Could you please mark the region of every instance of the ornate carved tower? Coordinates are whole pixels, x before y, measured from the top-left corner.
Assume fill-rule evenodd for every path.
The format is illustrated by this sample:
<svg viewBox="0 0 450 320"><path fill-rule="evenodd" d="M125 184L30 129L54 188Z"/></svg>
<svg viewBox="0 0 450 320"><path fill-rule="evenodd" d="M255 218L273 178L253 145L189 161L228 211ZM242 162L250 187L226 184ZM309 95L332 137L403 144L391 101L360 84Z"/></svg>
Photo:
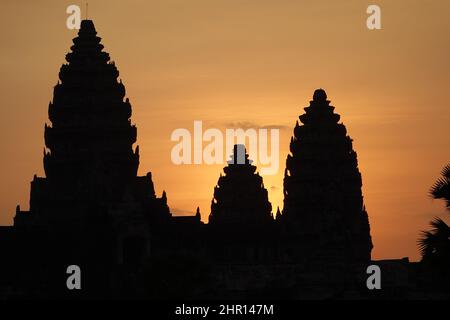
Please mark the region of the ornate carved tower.
<svg viewBox="0 0 450 320"><path fill-rule="evenodd" d="M44 166L47 178L54 180L71 181L76 183L89 176L91 181L84 181L85 184L110 184L114 182L126 182L136 176L139 160L138 147L134 153L131 146L136 142L136 127L130 123L131 111L131 106L127 98L124 102L125 88L121 81L117 81L119 73L114 63L110 61L109 54L102 51L103 46L100 42L101 38L97 37L93 22L89 20L83 20L81 26L78 37L73 40L74 44L71 48L72 52L66 55L67 64L62 65L59 74L60 82L55 86L53 101L49 105L48 113L52 126L45 126L45 143L49 151L44 154Z"/></svg>
<svg viewBox="0 0 450 320"><path fill-rule="evenodd" d="M335 113L324 90L318 89L314 93L310 106L305 108L306 113L299 117L303 125L296 124L290 144L291 154L287 156L284 183L284 206L282 219L306 243L313 243L319 255L331 247L335 248L334 252L341 252L347 261L356 262L369 261L372 247L368 217L363 203L361 174L358 169L356 152L352 149L352 139L348 136L344 124L339 123L340 116Z"/></svg>
<svg viewBox="0 0 450 320"><path fill-rule="evenodd" d="M51 125L45 125L45 139L44 160L45 178L35 176L31 185L30 212L18 210L15 219L15 226L42 226L60 228L61 226L80 227L92 224L106 226L108 222L119 225L119 221L136 219L136 215L148 220L160 220L168 219L170 215L165 198L156 198L150 173L143 177L137 177L139 161L139 146L134 151L132 146L136 142L137 130L131 123L131 106L127 97L124 101L125 90L114 62L110 61L109 53L104 52L92 20L83 20L77 37L73 39L72 51L66 55L67 63L62 65L59 74L60 80L54 88L53 101L49 103L48 114Z"/></svg>
<svg viewBox="0 0 450 320"><path fill-rule="evenodd" d="M248 159L244 145L235 145L232 157L224 171L225 175L220 177L214 191L214 196L211 206L211 213L209 219L210 225L238 225L251 227L273 221L271 214L271 205L268 199L268 194L263 184L262 177L256 172L256 167L252 165L252 161Z"/></svg>

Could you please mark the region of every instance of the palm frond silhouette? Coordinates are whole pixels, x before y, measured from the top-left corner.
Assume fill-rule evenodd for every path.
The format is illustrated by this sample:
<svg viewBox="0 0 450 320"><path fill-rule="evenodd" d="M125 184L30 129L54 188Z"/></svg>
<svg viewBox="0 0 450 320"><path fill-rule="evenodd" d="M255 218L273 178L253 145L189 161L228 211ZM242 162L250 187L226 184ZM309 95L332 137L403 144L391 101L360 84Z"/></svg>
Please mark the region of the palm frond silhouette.
<svg viewBox="0 0 450 320"><path fill-rule="evenodd" d="M450 165L449 163L442 171L442 177L439 178L432 187L430 191L430 195L435 199L441 199L446 201L446 204L447 208L450 208Z"/></svg>
<svg viewBox="0 0 450 320"><path fill-rule="evenodd" d="M440 218L436 218L430 222L431 230L422 232L418 242L419 249L421 253L423 260L429 260L444 264L450 262L450 228L445 221ZM447 209L450 209L450 163L442 169L442 177L440 177L430 189L431 198L445 200Z"/></svg>

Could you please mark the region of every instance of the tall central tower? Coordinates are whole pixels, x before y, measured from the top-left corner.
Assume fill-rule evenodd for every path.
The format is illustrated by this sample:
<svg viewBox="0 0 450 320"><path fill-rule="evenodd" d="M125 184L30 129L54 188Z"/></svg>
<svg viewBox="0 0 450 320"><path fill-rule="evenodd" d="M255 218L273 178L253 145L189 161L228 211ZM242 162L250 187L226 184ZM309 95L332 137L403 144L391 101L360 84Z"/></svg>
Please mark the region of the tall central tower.
<svg viewBox="0 0 450 320"><path fill-rule="evenodd" d="M131 106L127 98L124 102L125 88L121 81L117 81L119 73L114 63L110 61L109 54L102 51L103 47L100 43L101 38L97 37L93 22L89 20L83 20L81 26L78 37L73 40L74 44L71 48L72 52L66 55L67 64L62 65L59 75L61 82L55 86L53 102L50 103L48 113L52 126L45 126L45 144L49 151L44 154L44 169L48 179L64 183L70 181L69 185L74 186L80 183L104 194L106 185L126 183L136 176L139 160L138 147L134 153L131 147L136 140L136 127L130 123L131 111Z"/></svg>
<svg viewBox="0 0 450 320"><path fill-rule="evenodd" d="M41 272L36 281L39 288L48 287L47 294L58 296L69 294L66 289L62 271L73 264L81 267L84 275L82 295L103 297L108 295L137 287L133 281L139 266L153 254L151 248L160 246L162 235L170 222L170 214L165 194L160 198L156 197L151 175L137 176L139 161L139 148L133 149L137 133L136 127L130 123L131 105L125 97L125 88L121 81L117 80L119 73L115 65L103 48L92 21L84 19L70 52L66 56L67 63L61 66L58 84L54 87L53 100L49 105L48 113L51 124L45 126L44 166L46 177L34 177L31 186L29 211L22 211L18 205L13 227L25 237L21 240L28 244L19 250L17 265L26 265ZM28 270L19 270L26 275Z"/></svg>
<svg viewBox="0 0 450 320"><path fill-rule="evenodd" d="M30 212L22 211L18 208L14 225L36 225L57 228L97 223L104 226L107 221L130 219L131 215L139 214L149 220L167 219L170 215L165 198L156 198L150 173L143 177L137 177L139 161L139 146L133 150L133 145L136 141L137 129L131 122L131 107L121 80L118 80L119 72L102 45L91 20L83 20L77 37L73 39L72 51L66 55L67 63L62 65L59 74L60 80L54 88L53 101L49 103L48 113L51 124L45 126L45 139L44 160L45 178L35 177L31 185Z"/></svg>

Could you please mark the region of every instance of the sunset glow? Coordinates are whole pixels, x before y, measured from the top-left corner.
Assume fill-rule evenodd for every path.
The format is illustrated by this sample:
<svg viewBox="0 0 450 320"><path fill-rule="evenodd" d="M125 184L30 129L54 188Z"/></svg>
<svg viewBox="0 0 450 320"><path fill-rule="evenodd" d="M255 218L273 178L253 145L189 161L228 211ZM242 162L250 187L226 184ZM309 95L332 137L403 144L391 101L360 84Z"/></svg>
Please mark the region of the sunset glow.
<svg viewBox="0 0 450 320"><path fill-rule="evenodd" d="M151 171L158 197L165 189L172 215L193 215L199 205L203 221L207 222L214 188L224 165L176 165L171 160L171 150L176 143L170 140L172 132L179 128L192 129L194 121L201 120L205 129L277 127L280 131L279 168L277 174L263 176L274 213L283 206L283 179L286 158L295 122L309 104L315 89L324 88L352 139L363 181L363 195L369 218L374 248L372 252L373 259L409 257L418 261L417 237L433 217L444 215L444 203L430 199L428 191L450 158L450 89L450 45L448 41L450 26L450 3L434 1L424 6L422 1L377 1L383 8L383 29L374 33L365 28L367 1L239 1L173 0L161 2L131 0L126 2L89 0L89 17L95 20L98 36L116 64L133 108L132 122L138 127L137 143L140 148L140 176ZM0 39L3 45L0 56L2 106L0 110L1 149L0 225L12 225L16 204L27 209L32 175L44 176L42 153L44 123L48 122L48 107L60 67L77 31L66 29L66 8L72 1L42 1L9 2L1 4ZM9 14L19 10L21 15Z"/></svg>

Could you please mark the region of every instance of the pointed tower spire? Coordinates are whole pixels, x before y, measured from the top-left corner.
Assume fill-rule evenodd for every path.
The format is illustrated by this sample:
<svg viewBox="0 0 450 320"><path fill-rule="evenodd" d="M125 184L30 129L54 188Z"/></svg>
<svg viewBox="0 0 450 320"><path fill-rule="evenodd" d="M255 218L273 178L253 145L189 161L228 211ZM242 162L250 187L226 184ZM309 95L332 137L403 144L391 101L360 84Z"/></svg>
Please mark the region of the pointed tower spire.
<svg viewBox="0 0 450 320"><path fill-rule="evenodd" d="M271 205L268 199L267 191L264 187L262 177L256 171L256 167L252 165L252 161L248 159L248 155L243 145L235 145L227 167L224 168L225 175L220 175L217 185L214 190L214 196L211 205L211 213L209 217L210 224L220 225L229 224L242 225L263 224L271 221Z"/></svg>
<svg viewBox="0 0 450 320"><path fill-rule="evenodd" d="M339 122L340 116L334 112L334 108L331 104L324 89L317 89L310 104L299 118L303 125L296 124L293 137L290 143L291 154L287 156L284 183L284 198L283 221L304 239L321 239L322 247L318 246L318 250L331 246L340 246L345 249L345 257L351 261L366 262L370 260L372 245L368 220L363 204L361 175L358 169L356 152L352 149L352 140L347 134L345 126Z"/></svg>
<svg viewBox="0 0 450 320"><path fill-rule="evenodd" d="M198 220L200 221L201 219L201 215L199 207L197 207L196 211L196 215L195 216L197 219Z"/></svg>
<svg viewBox="0 0 450 320"><path fill-rule="evenodd" d="M98 190L106 188L115 180L124 182L136 176L139 162L139 152L134 153L132 147L136 140L136 127L130 124L131 107L128 101L124 101L125 91L124 85L117 80L119 73L115 65L110 62L109 54L103 51L103 47L92 20L83 20L77 37L73 39L71 50L66 56L67 64L62 65L59 74L61 82L55 86L53 100L49 105L49 118L52 126L45 126L45 144L52 154L44 159L46 176L50 179L70 179L74 182L78 180L87 181L85 175L96 174L97 178L88 180L97 183L102 183L106 186L91 186Z"/></svg>

